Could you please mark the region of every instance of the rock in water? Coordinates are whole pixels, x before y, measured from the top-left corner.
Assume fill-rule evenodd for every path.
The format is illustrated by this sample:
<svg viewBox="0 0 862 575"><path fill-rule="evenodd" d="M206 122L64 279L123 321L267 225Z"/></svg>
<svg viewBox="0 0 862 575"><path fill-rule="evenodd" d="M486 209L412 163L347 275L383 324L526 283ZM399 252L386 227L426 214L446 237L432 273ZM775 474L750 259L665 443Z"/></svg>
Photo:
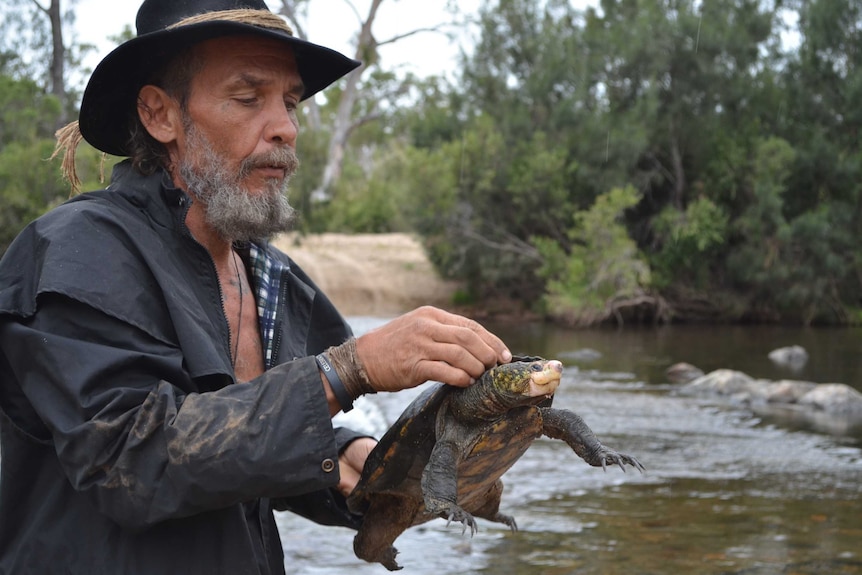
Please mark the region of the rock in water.
<svg viewBox="0 0 862 575"><path fill-rule="evenodd" d="M809 357L807 351L801 346L795 345L776 349L769 353L768 356L775 364L797 370L805 366Z"/></svg>
<svg viewBox="0 0 862 575"><path fill-rule="evenodd" d="M665 372L669 382L677 384L684 383L688 383L700 377L704 376L704 372L695 366L684 362L671 365Z"/></svg>

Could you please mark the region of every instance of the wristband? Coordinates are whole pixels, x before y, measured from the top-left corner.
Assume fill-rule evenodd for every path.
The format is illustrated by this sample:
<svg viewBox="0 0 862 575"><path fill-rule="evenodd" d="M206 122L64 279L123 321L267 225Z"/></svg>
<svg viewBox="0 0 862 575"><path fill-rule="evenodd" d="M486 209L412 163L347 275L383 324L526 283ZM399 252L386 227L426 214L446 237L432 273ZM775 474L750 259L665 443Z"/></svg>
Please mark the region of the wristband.
<svg viewBox="0 0 862 575"><path fill-rule="evenodd" d="M341 345L328 348L326 354L331 364L340 375L344 386L351 397L356 398L362 395L377 393L374 388L357 354L356 339L351 337Z"/></svg>
<svg viewBox="0 0 862 575"><path fill-rule="evenodd" d="M327 380L332 391L341 407L342 412L346 413L353 409L353 400L341 380L337 372L328 360L324 353L316 355L316 360L321 371Z"/></svg>

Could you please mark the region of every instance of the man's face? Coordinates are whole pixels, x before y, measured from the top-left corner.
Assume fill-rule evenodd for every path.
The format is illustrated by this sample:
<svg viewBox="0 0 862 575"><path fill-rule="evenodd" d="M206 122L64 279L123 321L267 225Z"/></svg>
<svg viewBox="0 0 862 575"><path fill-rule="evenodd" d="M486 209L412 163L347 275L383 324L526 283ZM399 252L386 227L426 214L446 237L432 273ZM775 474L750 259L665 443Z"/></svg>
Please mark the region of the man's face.
<svg viewBox="0 0 862 575"><path fill-rule="evenodd" d="M179 161L178 170L189 192L205 205L205 220L224 239L232 242L267 238L289 229L293 221L295 212L289 204L286 194L290 176L299 165L294 150L287 147L275 149L269 154L257 154L247 157L236 171L227 164L227 158L219 152L208 138L192 124L186 124L185 137L190 147L195 150L193 157ZM274 165L283 166L285 176L264 179L262 189L251 191L245 184L250 174L262 166L267 169Z"/></svg>
<svg viewBox="0 0 862 575"><path fill-rule="evenodd" d="M234 241L269 237L289 228L293 214L285 195L288 183L298 164L295 153L295 145L298 129L296 110L303 89L292 54L278 42L246 37L231 37L208 41L199 46L204 68L193 79L181 136L177 139L176 167L189 192L206 205L206 221L226 240Z"/></svg>

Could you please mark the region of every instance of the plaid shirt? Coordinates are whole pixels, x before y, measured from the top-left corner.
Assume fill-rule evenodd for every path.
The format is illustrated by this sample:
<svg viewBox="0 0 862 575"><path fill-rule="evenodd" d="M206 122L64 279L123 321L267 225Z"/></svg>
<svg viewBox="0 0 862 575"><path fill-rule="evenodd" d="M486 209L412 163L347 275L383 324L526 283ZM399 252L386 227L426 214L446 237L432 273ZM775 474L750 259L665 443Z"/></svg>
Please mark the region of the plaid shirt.
<svg viewBox="0 0 862 575"><path fill-rule="evenodd" d="M275 329L280 319L278 315L279 303L282 296L281 285L284 272L289 271L289 266L271 257L265 250L253 243L249 243L249 263L256 288L256 299L264 354L265 370L273 367L273 357L275 342Z"/></svg>

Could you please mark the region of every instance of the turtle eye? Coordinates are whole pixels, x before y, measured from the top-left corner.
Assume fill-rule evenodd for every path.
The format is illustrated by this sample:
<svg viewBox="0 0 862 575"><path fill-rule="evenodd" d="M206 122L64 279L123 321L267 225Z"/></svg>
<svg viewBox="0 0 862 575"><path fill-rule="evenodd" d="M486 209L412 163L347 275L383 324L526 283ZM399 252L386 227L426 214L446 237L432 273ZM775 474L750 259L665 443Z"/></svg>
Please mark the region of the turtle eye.
<svg viewBox="0 0 862 575"><path fill-rule="evenodd" d="M539 363L533 363L531 366L531 370L535 372L538 372L543 370L543 366Z"/></svg>

